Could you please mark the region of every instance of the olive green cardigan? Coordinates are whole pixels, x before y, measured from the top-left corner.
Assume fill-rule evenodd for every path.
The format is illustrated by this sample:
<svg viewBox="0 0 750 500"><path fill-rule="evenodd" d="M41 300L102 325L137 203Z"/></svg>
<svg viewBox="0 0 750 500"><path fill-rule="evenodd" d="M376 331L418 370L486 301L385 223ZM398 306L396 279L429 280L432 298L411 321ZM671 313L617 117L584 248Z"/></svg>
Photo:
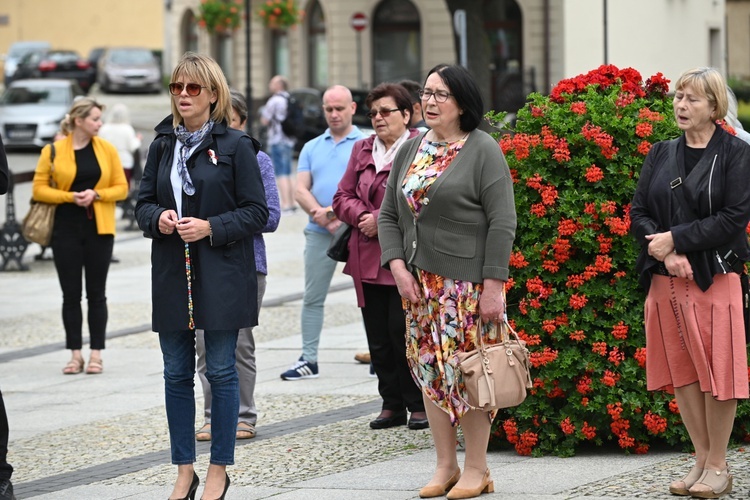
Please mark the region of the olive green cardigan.
<svg viewBox="0 0 750 500"><path fill-rule="evenodd" d="M388 181L378 220L378 235L382 251L381 264L388 269L390 260L400 259L405 261L410 270L417 268L445 277L480 283L486 278L507 280L509 275L508 264L515 236L516 216L512 183L509 169L498 143L487 133L477 130L470 133L464 145L448 167L428 189L419 216L414 218L402 189L403 180L413 161L424 134L409 140L397 152Z"/></svg>

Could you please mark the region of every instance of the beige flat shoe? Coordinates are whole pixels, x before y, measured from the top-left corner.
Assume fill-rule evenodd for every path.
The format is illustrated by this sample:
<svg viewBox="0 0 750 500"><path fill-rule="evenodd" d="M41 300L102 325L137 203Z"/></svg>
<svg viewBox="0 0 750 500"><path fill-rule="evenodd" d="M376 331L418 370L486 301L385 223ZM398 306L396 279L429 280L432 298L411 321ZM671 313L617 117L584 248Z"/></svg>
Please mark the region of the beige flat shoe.
<svg viewBox="0 0 750 500"><path fill-rule="evenodd" d="M101 358L90 358L88 365L86 369L86 374L99 374L103 373L103 363Z"/></svg>
<svg viewBox="0 0 750 500"><path fill-rule="evenodd" d="M256 431L254 426L245 422L238 422L236 430L236 439L250 439L256 437Z"/></svg>
<svg viewBox="0 0 750 500"><path fill-rule="evenodd" d="M195 434L197 441L211 441L211 424L204 424Z"/></svg>
<svg viewBox="0 0 750 500"><path fill-rule="evenodd" d="M72 374L79 374L83 371L84 367L84 361L82 358L78 359L74 358L69 361L63 369L62 373L67 375Z"/></svg>
<svg viewBox="0 0 750 500"><path fill-rule="evenodd" d="M419 494L420 498L430 498L443 496L460 480L461 472L459 468L444 485L428 485L419 490Z"/></svg>

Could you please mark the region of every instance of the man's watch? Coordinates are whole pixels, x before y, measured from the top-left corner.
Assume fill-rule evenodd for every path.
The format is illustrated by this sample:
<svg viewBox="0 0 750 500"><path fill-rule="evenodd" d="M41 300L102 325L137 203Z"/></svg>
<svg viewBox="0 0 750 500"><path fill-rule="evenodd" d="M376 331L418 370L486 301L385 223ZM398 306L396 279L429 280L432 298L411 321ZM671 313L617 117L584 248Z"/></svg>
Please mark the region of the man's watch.
<svg viewBox="0 0 750 500"><path fill-rule="evenodd" d="M326 212L326 216L328 220L332 220L336 218L336 216L332 208L330 207L329 206Z"/></svg>

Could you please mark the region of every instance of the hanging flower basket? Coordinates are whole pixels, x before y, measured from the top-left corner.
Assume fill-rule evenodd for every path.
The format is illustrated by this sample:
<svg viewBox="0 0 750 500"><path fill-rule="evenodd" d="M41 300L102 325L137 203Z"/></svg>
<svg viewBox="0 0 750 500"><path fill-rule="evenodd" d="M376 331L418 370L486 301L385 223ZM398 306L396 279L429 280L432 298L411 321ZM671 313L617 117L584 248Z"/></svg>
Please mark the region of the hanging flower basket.
<svg viewBox="0 0 750 500"><path fill-rule="evenodd" d="M240 26L242 18L243 0L202 0L199 9L197 20L198 26L206 30L212 34L227 34L238 29Z"/></svg>
<svg viewBox="0 0 750 500"><path fill-rule="evenodd" d="M265 26L271 29L285 29L294 26L302 21L304 17L304 11L298 8L296 4L293 0L268 0L255 12Z"/></svg>

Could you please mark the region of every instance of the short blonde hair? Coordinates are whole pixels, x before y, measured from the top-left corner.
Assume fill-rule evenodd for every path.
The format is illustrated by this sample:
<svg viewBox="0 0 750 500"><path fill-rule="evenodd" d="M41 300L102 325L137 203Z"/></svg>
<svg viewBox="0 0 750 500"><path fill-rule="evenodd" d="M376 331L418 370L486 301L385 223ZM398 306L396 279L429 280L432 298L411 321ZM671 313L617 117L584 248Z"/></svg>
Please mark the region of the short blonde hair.
<svg viewBox="0 0 750 500"><path fill-rule="evenodd" d="M678 79L675 85L675 90L679 91L687 86L691 86L694 90L708 99L709 103L715 107L714 111L711 117L714 121L722 119L726 116L728 108L727 87L725 80L719 71L713 68L705 67L700 67L691 70L685 71Z"/></svg>
<svg viewBox="0 0 750 500"><path fill-rule="evenodd" d="M216 93L217 101L211 105L211 111L210 118L215 122L230 122L232 110L229 86L221 69L214 59L208 56L187 51L178 62L172 73L172 83L182 77L206 87ZM182 123L182 118L174 99L171 99L171 106L173 117L173 123L175 127Z"/></svg>
<svg viewBox="0 0 750 500"><path fill-rule="evenodd" d="M76 127L75 122L76 118L86 119L93 108L97 108L101 111L105 110L105 106L99 103L95 99L88 97L80 97L75 100L68 112L60 123L60 132L66 136L70 135Z"/></svg>

